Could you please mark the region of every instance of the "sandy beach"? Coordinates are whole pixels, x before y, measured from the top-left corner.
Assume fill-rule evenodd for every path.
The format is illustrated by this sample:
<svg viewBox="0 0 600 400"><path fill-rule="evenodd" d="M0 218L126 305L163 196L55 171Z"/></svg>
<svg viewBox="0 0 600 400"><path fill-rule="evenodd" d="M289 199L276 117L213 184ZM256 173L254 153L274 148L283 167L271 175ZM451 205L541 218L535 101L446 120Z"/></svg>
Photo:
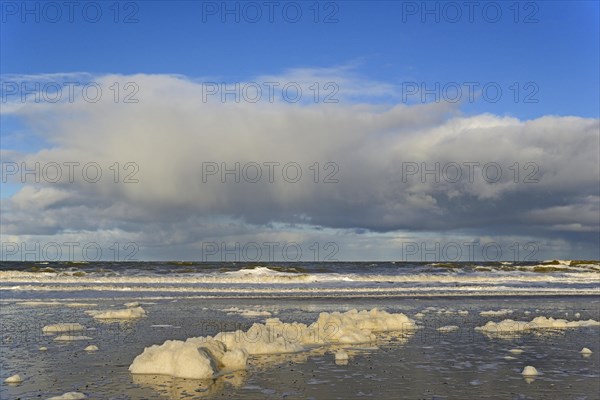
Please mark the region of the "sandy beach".
<svg viewBox="0 0 600 400"><path fill-rule="evenodd" d="M477 329L490 321L499 322L508 318L517 321L528 321L540 316L576 321L597 320L600 301L595 296L475 297L372 298L330 299L227 299L165 298L131 295L114 298L99 297L96 292L88 292L89 298L28 300L2 300L2 377L18 373L24 381L19 384L3 384L0 397L8 399L47 398L69 392L81 393L92 399L184 399L191 398L282 399L343 399L358 398L405 399L504 398L554 399L558 390L564 398L595 398L600 389L599 326L498 332L483 332ZM342 312L377 309L404 315L416 322L416 330L380 332L372 342L356 344L340 343L308 347L292 353L249 356L245 369L217 374L209 380L184 379L165 375L131 374L128 367L148 347L169 340L185 340L191 337L212 336L224 331L248 331L254 323L264 323L267 318L278 318L282 321L310 324L322 312ZM123 320L93 318L101 310L119 310L140 307L146 312L143 317ZM78 323L82 328L65 327L72 340L56 340L58 333L43 333L43 327L61 322ZM521 373L526 366L534 366L540 375L525 378ZM593 354L580 354L583 347L589 348ZM98 346L96 351L85 350L89 345ZM342 353L347 354L347 359L336 359ZM288 333L290 343L298 339Z"/></svg>

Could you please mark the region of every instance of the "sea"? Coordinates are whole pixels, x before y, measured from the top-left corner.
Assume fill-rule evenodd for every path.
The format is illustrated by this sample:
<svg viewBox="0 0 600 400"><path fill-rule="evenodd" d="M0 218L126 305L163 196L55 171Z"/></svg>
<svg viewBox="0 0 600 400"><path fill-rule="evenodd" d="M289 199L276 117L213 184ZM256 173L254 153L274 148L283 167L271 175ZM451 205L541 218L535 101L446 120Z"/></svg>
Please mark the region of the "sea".
<svg viewBox="0 0 600 400"><path fill-rule="evenodd" d="M489 323L509 320L529 322L538 316L568 321L600 321L600 262L588 260L552 260L533 262L384 262L258 263L171 261L167 262L0 262L0 399L191 399L600 399L600 326L583 324L569 329L535 329L494 336L477 328ZM230 331L248 331L257 324L265 324L274 318L287 323L311 324L323 313L343 313L375 309L404 314L415 321L417 329L410 332L384 332L369 343L312 347L297 353L250 356L246 369L221 374L209 380L182 379L166 375L132 375L128 367L147 347ZM133 305L144 309L142 318L117 320L95 318L98 312L125 310ZM43 331L44 326L61 323L80 324L83 329L65 337ZM521 375L526 366L534 366L539 374L531 378ZM18 373L23 382L10 384L3 381ZM343 349L350 357L342 363L334 355ZM586 347L592 354L580 353ZM96 345L97 351L85 350Z"/></svg>
<svg viewBox="0 0 600 400"><path fill-rule="evenodd" d="M307 298L328 297L462 296L567 295L598 295L600 287L600 263L596 261L551 260L543 262L392 262L250 263L223 262L217 263L180 261L156 262L0 262L0 290L5 298L66 297L89 297L91 292L100 297L126 296L130 294L137 296L191 296L211 298L238 297L260 298L281 297Z"/></svg>

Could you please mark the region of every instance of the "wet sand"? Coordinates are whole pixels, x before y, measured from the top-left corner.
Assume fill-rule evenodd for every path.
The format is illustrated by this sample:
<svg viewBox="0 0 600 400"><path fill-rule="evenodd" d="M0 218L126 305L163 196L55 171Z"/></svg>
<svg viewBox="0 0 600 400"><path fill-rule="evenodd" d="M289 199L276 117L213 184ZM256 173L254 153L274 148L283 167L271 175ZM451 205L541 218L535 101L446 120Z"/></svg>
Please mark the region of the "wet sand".
<svg viewBox="0 0 600 400"><path fill-rule="evenodd" d="M208 300L190 299L141 301L147 317L124 322L95 320L86 310L120 309L128 299L93 299L90 307L59 305L23 305L12 302L2 303L2 379L17 373L25 380L19 385L1 384L0 399L46 398L71 391L83 392L91 399L187 399L199 398L274 399L341 399L362 398L395 399L515 398L530 399L597 399L600 392L600 328L594 327L536 332L524 332L502 337L494 337L474 330L488 321L500 321L504 319L529 320L540 315L571 320L599 319L600 300L593 297L515 297L505 298L339 299L286 300L282 299ZM266 316L243 316L231 308L259 312L267 311L284 322L313 322L321 311L342 311L378 308L405 314L420 323L420 329L410 334L383 333L374 344L319 347L303 353L250 357L247 370L226 374L216 379L201 381L149 375L131 375L127 368L145 347L168 340L215 334L221 331L247 329L255 322L263 322ZM61 322L80 323L88 329L78 333L93 339L62 342L54 341L55 335L43 335L42 326ZM542 373L533 380L524 378L520 373L527 364L534 366ZM512 314L499 316L481 316L480 311L511 309ZM342 347L349 355L349 361L336 361L334 354ZM460 329L450 332L439 332L438 327L456 325ZM594 352L587 358L578 352L585 346ZM100 350L93 352L83 351L87 345L96 345ZM510 353L515 348L524 350L521 354ZM420 312L424 314L422 318L413 317Z"/></svg>

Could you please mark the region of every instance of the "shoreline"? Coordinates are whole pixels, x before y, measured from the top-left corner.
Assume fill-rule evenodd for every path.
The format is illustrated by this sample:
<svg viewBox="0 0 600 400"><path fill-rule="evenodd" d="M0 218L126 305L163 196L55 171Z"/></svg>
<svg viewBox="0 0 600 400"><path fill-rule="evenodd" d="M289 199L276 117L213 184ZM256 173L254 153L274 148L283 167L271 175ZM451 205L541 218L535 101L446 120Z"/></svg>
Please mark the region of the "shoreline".
<svg viewBox="0 0 600 400"><path fill-rule="evenodd" d="M336 295L326 296L322 295L300 296L243 296L239 295L235 296L222 295L208 296L175 296L171 295L165 296L153 296L147 297L137 296L135 292L130 292L132 295L128 297L116 297L112 296L100 297L84 297L70 298L52 297L36 298L32 297L12 298L0 298L0 303L9 302L16 302L33 301L41 299L46 300L68 301L89 300L129 300L133 298L143 300L167 300L184 299L217 300L221 299L230 300L240 299L263 300L295 300L299 299L303 300L320 299L326 300L335 299L428 299L450 299L467 298L477 300L477 299L504 298L535 298L537 299L546 297L551 298L567 297L572 298L581 297L598 298L600 293L559 293L553 294L545 293L541 294L523 293L509 293L482 295L481 293L469 295L463 293L452 295L446 294L442 295L438 294L412 294L408 293L403 295L397 294L363 295L346 295L342 296Z"/></svg>
<svg viewBox="0 0 600 400"><path fill-rule="evenodd" d="M600 350L594 340L600 334L598 326L554 331L514 332L509 337L494 337L474 329L491 321L509 319L529 321L538 316L572 319L580 312L579 320L598 319L600 300L597 296L525 296L409 297L267 298L249 299L241 305L238 298L158 297L141 297L132 292L130 296L108 297L44 298L46 304L31 306L17 304L31 299L2 299L3 343L2 378L18 373L25 379L19 386L0 386L0 398L44 398L75 390L96 399L125 395L134 399L186 399L192 392L196 398L266 399L287 398L359 398L365 395L392 400L401 392L408 399L439 397L470 398L482 396L493 398L514 397L514 393L537 398L551 398L557 389L563 398L591 396L600 389ZM245 331L257 323L265 323L266 318L278 318L286 322L311 323L323 312L370 310L374 308L404 314L415 320L420 328L410 335L386 334L367 344L332 345L311 349L307 352L249 357L246 369L221 375L212 380L191 380L159 375L132 375L128 369L134 359L148 347L170 340L179 340L241 329ZM97 320L85 310L118 310L134 298L146 311L146 317L120 322ZM90 339L62 342L42 333L43 326L62 322L79 323L87 329L78 334ZM530 384L519 374L527 364L535 366L542 373ZM480 313L492 310L506 310L511 313L487 316ZM342 350L348 354L348 360L336 361L335 355ZM579 352L584 346L594 351L590 357L583 357ZM91 353L83 350L92 344L100 349ZM523 349L523 354L512 354L509 349ZM78 307L68 307L68 301L79 302ZM438 330L457 325L457 330Z"/></svg>

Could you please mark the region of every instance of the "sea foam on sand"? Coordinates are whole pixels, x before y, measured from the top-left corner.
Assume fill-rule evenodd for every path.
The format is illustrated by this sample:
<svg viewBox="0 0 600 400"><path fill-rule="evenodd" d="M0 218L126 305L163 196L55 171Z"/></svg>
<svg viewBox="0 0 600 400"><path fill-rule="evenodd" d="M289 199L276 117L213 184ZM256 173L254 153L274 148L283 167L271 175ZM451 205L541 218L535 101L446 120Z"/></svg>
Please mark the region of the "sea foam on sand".
<svg viewBox="0 0 600 400"><path fill-rule="evenodd" d="M9 377L4 380L5 383L12 384L17 384L22 382L24 380L17 374L14 375Z"/></svg>
<svg viewBox="0 0 600 400"><path fill-rule="evenodd" d="M96 319L135 319L144 317L146 315L146 311L141 307L130 307L123 309L115 310L93 311L87 311L86 313Z"/></svg>
<svg viewBox="0 0 600 400"><path fill-rule="evenodd" d="M70 332L81 331L85 329L85 327L78 323L61 323L57 324L47 325L42 328L43 333L47 334L52 333L59 333Z"/></svg>
<svg viewBox="0 0 600 400"><path fill-rule="evenodd" d="M66 334L68 335L60 335L58 336L53 340L58 341L70 341L87 340L91 340L92 338L87 336L79 335L70 335Z"/></svg>
<svg viewBox="0 0 600 400"><path fill-rule="evenodd" d="M600 326L600 322L591 319L584 321L568 321L564 319L557 319L541 316L535 318L529 322L525 321L518 321L507 319L497 323L490 321L483 326L477 327L474 329L488 333L503 334L540 329L564 329L595 326Z"/></svg>
<svg viewBox="0 0 600 400"><path fill-rule="evenodd" d="M528 377L537 376L539 373L535 367L531 366L526 366L523 370L521 374L524 376L530 376Z"/></svg>
<svg viewBox="0 0 600 400"><path fill-rule="evenodd" d="M47 301L25 301L23 302L18 302L15 304L25 306L35 307L42 306L40 307L58 306L75 307L73 308L80 307L94 307L98 305L93 303L69 302Z"/></svg>
<svg viewBox="0 0 600 400"><path fill-rule="evenodd" d="M68 392L59 396L55 396L47 399L48 400L83 400L88 398L85 394L78 392Z"/></svg>
<svg viewBox="0 0 600 400"><path fill-rule="evenodd" d="M499 310L494 310L484 311L480 312L480 315L483 316L502 316L513 313L513 310L507 309L503 309Z"/></svg>
<svg viewBox="0 0 600 400"><path fill-rule="evenodd" d="M194 379L207 379L212 378L214 374L220 370L232 370L245 368L248 353L241 350L234 350L228 351L222 342L209 338L199 337L197 338L190 338L185 341L169 340L160 345L156 345L145 348L144 352L135 358L129 369L133 374L146 374L169 375L174 377Z"/></svg>
<svg viewBox="0 0 600 400"><path fill-rule="evenodd" d="M264 324L254 323L248 331L222 332L212 337L202 337L190 338L185 341L169 340L161 345L156 345L145 348L143 352L135 358L129 369L133 374L146 374L169 375L174 377L196 379L209 379L222 373L245 368L249 355L279 354L301 352L311 347L333 344L353 344L373 342L376 338L375 332L414 330L416 326L414 321L402 313L394 314L374 309L370 311L351 310L347 312L321 313L317 321L309 325L295 322L285 323L276 318L267 319Z"/></svg>
<svg viewBox="0 0 600 400"><path fill-rule="evenodd" d="M268 317L272 316L272 313L268 311L253 310L247 309L241 309L237 307L231 307L231 308L220 310L229 314L239 314L240 316L249 318L256 317L262 317L260 316Z"/></svg>
<svg viewBox="0 0 600 400"><path fill-rule="evenodd" d="M444 326L437 328L437 331L439 331L443 333L445 333L459 330L459 327L455 325L447 325L449 326Z"/></svg>
<svg viewBox="0 0 600 400"><path fill-rule="evenodd" d="M335 354L335 360L338 361L345 361L349 359L349 356L347 352L343 350L338 350Z"/></svg>

